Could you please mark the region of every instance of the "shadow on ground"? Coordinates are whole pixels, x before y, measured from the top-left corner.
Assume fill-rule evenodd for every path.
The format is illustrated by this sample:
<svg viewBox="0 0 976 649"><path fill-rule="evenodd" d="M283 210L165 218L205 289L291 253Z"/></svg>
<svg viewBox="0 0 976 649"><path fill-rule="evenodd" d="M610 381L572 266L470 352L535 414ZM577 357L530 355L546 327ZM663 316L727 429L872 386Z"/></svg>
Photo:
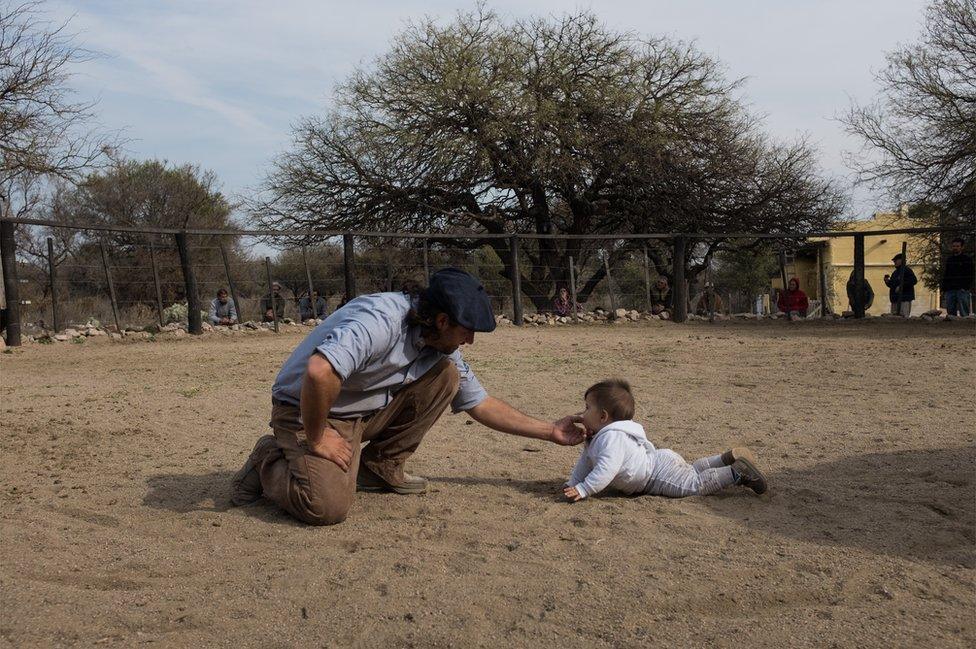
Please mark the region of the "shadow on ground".
<svg viewBox="0 0 976 649"><path fill-rule="evenodd" d="M233 508L229 501L231 481L235 472L229 471L216 471L211 473L201 474L162 474L150 477L147 482L148 490L143 499L143 504L151 508L171 511L176 513L205 512L225 512L231 509L235 509L247 515L269 522L300 525L278 508L261 498L253 504L239 508Z"/></svg>
<svg viewBox="0 0 976 649"><path fill-rule="evenodd" d="M465 487L478 487L485 486L493 488L513 489L546 501L560 501L565 499L561 496L561 483L557 480L527 480L503 477L459 477L427 476L432 485L444 484L457 485Z"/></svg>
<svg viewBox="0 0 976 649"><path fill-rule="evenodd" d="M731 496L703 497L702 502L716 513L734 519L755 530L794 538L806 542L864 549L875 553L953 565L976 566L976 447L958 447L942 449L866 454L770 475L771 493L744 508L742 499Z"/></svg>

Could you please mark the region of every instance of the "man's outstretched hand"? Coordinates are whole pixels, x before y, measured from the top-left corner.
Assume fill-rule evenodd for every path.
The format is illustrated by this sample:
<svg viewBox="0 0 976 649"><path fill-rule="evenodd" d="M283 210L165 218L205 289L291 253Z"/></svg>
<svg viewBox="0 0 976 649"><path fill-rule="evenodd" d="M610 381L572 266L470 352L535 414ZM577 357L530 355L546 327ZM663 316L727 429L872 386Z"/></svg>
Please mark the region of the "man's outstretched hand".
<svg viewBox="0 0 976 649"><path fill-rule="evenodd" d="M583 441L585 431L581 423L583 418L578 415L570 415L553 422L553 429L550 436L550 441L562 445L572 446L578 444Z"/></svg>

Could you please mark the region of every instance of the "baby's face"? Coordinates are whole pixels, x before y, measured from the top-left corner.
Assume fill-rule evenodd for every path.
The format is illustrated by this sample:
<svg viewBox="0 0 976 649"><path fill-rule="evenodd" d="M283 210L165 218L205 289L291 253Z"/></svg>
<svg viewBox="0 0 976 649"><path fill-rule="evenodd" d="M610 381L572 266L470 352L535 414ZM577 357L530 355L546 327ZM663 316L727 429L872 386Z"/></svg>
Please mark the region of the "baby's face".
<svg viewBox="0 0 976 649"><path fill-rule="evenodd" d="M588 395L584 400L585 408L581 415L582 416L583 424L587 430L588 437L600 430L608 422L609 418L604 410L600 409L592 400Z"/></svg>

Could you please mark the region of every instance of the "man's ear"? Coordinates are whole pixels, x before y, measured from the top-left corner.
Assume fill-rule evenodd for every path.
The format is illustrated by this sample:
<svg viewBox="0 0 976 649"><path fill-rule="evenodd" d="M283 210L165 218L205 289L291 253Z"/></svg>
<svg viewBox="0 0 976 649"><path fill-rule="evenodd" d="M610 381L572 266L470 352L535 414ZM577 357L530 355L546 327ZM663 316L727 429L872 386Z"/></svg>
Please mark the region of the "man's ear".
<svg viewBox="0 0 976 649"><path fill-rule="evenodd" d="M450 317L445 313L441 312L436 315L434 321L435 326L438 331L443 331L447 328L450 323Z"/></svg>
<svg viewBox="0 0 976 649"><path fill-rule="evenodd" d="M601 410L601 421L608 421L608 423L611 419L609 412L605 410Z"/></svg>

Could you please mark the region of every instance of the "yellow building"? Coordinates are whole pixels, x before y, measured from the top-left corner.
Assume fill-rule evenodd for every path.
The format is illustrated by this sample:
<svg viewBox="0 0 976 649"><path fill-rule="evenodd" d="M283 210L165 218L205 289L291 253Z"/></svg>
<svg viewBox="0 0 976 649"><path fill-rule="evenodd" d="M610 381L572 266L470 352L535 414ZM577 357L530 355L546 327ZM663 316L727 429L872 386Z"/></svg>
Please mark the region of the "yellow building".
<svg viewBox="0 0 976 649"><path fill-rule="evenodd" d="M929 310L939 308L940 300L939 292L924 285L922 266L917 263L918 253L929 242L917 235L870 235L872 231L913 228L919 225L896 213L877 213L867 220L851 222L837 229L865 233L865 277L875 294L874 303L865 313L879 315L890 312L889 289L883 282L884 275L893 273L892 257L901 252L902 242L906 242L909 265L920 280L915 289L916 296L912 306L912 315L919 315ZM838 313L851 309L847 299L846 285L854 267L854 237L838 237L829 239L816 240L786 256L786 273L788 278L796 277L811 301L811 315L818 314L821 301L820 278L821 256L826 275L829 307L832 312ZM770 282L773 289L781 289L782 280L777 277Z"/></svg>

